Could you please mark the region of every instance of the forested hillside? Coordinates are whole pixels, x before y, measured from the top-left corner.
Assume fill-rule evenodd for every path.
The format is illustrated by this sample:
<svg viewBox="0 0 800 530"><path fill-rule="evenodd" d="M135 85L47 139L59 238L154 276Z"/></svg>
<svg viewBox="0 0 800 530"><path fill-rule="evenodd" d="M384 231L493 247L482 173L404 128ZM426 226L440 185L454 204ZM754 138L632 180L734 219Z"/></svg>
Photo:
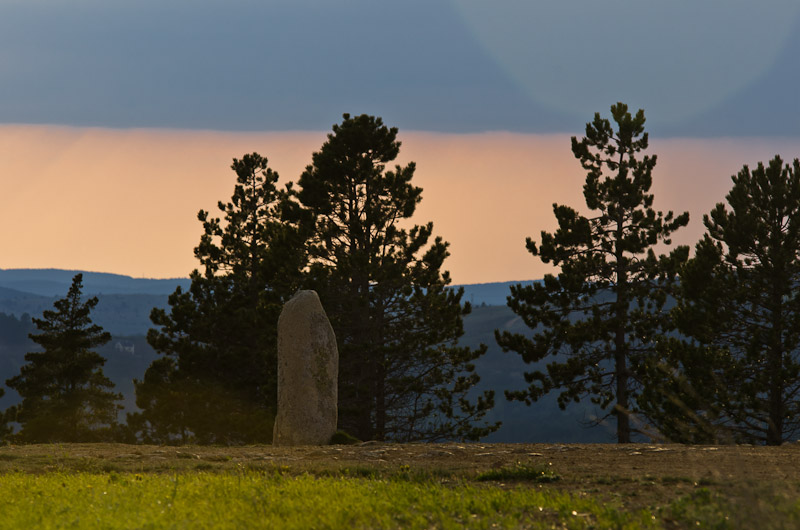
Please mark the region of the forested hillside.
<svg viewBox="0 0 800 530"><path fill-rule="evenodd" d="M585 429L581 422L591 420L592 408L578 405L561 412L554 397L543 400L531 407L504 400L503 389L515 389L525 384L521 373L529 369L517 355L503 353L494 341L494 329L503 329L522 333L526 331L519 318L504 306L489 304L505 298L509 283L465 285L465 299L473 303L473 312L464 318L465 334L459 342L476 348L481 343L488 345L488 352L476 362L476 371L482 378L475 392L492 389L498 392L495 407L487 416L489 421L503 421L502 427L488 437L486 441L521 442L609 442L614 440L606 429ZM166 295L152 294L101 294L92 319L113 334L113 341L97 350L107 360L103 371L116 384L116 391L123 394L126 412L135 410L133 379L143 377L144 372L157 355L144 338L151 325L148 316L151 308L166 306ZM24 363L24 354L35 346L27 337L34 329L29 316L40 316L42 311L51 307L56 296L46 296L0 287L0 384L17 374ZM5 408L19 400L14 390L7 389L6 396L0 399L0 408ZM159 285L152 286L147 282L163 282L159 280L140 280L138 286L146 292L158 291ZM29 287L38 292L46 292L47 284L29 283ZM126 276L106 275L107 280L121 278L124 285ZM58 271L48 271L49 278L58 277ZM116 289L116 283L106 282L107 286ZM6 271L0 271L0 284Z"/></svg>

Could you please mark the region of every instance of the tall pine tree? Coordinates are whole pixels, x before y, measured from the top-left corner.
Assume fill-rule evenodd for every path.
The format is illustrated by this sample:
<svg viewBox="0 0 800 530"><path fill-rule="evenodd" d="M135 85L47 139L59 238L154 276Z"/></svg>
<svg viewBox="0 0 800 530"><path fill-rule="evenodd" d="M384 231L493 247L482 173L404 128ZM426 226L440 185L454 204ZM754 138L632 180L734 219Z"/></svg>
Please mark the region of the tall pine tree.
<svg viewBox="0 0 800 530"><path fill-rule="evenodd" d="M421 189L410 184L416 167L413 163L387 171L384 167L396 158L400 149L396 128L387 128L379 117L345 115L342 123L336 126L299 180L299 200L313 216L315 234L310 246L310 284L318 291L335 330L340 349L339 404L339 426L359 438L401 441L459 439L477 439L498 427L478 424L494 400L490 391L473 399L468 395L479 379L471 362L485 352L455 345L463 333L462 318L470 309L460 303L462 291L449 288L449 274L441 270L449 247L440 237L432 238L433 224L405 228L421 199Z"/></svg>
<svg viewBox="0 0 800 530"><path fill-rule="evenodd" d="M99 301L94 297L82 302L82 274L76 274L66 297L53 303L55 310L45 310L41 319L32 319L39 332L28 336L44 351L27 353L20 374L6 381L7 385L17 391L22 398L22 402L7 412L7 417L20 424L21 428L14 436L15 440L25 442L84 442L113 440L117 435L117 416L121 407L116 403L123 396L110 391L114 385L103 373L102 368L106 360L92 349L111 341L111 335L91 321L90 314Z"/></svg>
<svg viewBox="0 0 800 530"><path fill-rule="evenodd" d="M204 271L192 271L190 289L184 293L179 287L169 298L169 311L155 308L150 319L157 326L148 332L148 341L162 357L153 362L141 381L136 381L137 404L143 411L129 416L129 426L144 440L165 443L179 442L240 444L270 441L276 408L276 340L277 319L283 302L296 290L304 258L304 242L296 227L282 219L291 191L277 188L278 174L269 168L267 160L255 152L233 160L236 182L230 203L219 202L218 207L225 219L213 218L203 209L197 214L205 230L194 252Z"/></svg>
<svg viewBox="0 0 800 530"><path fill-rule="evenodd" d="M778 445L795 437L800 431L800 160L786 165L778 155L766 165L760 163L751 171L748 165L732 177L733 186L727 196L727 206L721 202L703 219L708 232L697 245L695 255L682 270L674 318L684 339L669 341L657 374L662 376L661 386L655 385L647 400L648 416L672 440L695 442L734 441Z"/></svg>
<svg viewBox="0 0 800 530"><path fill-rule="evenodd" d="M648 146L648 135L644 130L645 117L642 109L633 117L624 103L617 103L610 108L617 130L597 112L583 139L572 138L572 151L587 172L584 193L586 207L594 214L587 218L570 207L554 204L554 212L560 228L553 234L542 231L540 246L528 237L527 248L535 256L562 269L557 276L548 273L540 284L512 286L508 304L534 332L533 337L496 331L497 342L504 350L518 352L526 363L537 363L550 356L559 356L542 370L525 373L528 389L506 393L508 399L525 401L528 405L552 390L561 390L558 401L561 408L588 395L594 403L616 417L618 443L631 442L632 429L630 418L636 411L636 396L643 383L640 368L652 352L655 340L665 325L664 306L669 285L680 263L688 257L688 247L679 247L669 256L656 256L652 247L658 243L670 244L669 234L688 223L687 212L676 217L653 210L652 171L656 164L656 156L640 155Z"/></svg>

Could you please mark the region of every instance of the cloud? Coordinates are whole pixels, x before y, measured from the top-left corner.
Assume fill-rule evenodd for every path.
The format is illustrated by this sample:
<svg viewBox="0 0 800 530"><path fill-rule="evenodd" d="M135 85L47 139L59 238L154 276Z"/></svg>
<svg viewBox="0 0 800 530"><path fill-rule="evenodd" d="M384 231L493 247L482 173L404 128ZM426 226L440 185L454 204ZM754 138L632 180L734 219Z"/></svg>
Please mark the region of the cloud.
<svg viewBox="0 0 800 530"><path fill-rule="evenodd" d="M0 89L0 121L123 126L157 126L245 130L325 127L344 112L367 112L406 119L402 126L457 128L464 126L502 128L518 114L532 114L527 99L480 50L442 1L409 0L403 3L353 1L341 3L305 2L207 2L80 4L79 8L56 2L7 8L0 19L0 49L5 50L0 69L4 84Z"/></svg>
<svg viewBox="0 0 800 530"><path fill-rule="evenodd" d="M709 2L637 2L633 0L554 2L451 0L351 0L332 2L320 0L141 0L0 0L0 122L127 127L153 127L236 130L324 129L344 112L378 114L403 128L451 132L502 130L545 133L579 131L596 111L605 112L618 99L646 109L651 130L671 134L750 134L754 124L781 121L781 134L800 134L800 110L793 92L800 74L794 66L800 40L786 34L800 5L791 0ZM792 72L764 101L756 87L778 71Z"/></svg>

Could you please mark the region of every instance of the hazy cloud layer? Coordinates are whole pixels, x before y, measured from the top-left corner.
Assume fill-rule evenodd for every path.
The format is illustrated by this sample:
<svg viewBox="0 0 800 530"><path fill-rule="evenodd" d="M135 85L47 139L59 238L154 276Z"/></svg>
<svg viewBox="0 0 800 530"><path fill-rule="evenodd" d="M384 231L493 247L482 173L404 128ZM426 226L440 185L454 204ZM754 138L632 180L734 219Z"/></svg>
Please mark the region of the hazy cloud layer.
<svg viewBox="0 0 800 530"><path fill-rule="evenodd" d="M800 135L800 106L794 90L800 77L796 59L800 52L796 0L674 2L658 4L631 0L555 2L452 0L343 0L126 1L122 0L0 0L0 122L241 130L328 129L344 112L377 114L400 128L457 132L493 130L552 132L580 130L593 111L604 111L619 98L646 109L652 132L666 135Z"/></svg>

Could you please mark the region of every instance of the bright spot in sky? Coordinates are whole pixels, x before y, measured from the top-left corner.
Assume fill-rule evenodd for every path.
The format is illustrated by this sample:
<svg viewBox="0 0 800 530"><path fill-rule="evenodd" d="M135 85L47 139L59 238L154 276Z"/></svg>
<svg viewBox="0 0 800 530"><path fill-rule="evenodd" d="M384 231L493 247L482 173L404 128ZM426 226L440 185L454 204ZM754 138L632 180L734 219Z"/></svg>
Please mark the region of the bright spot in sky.
<svg viewBox="0 0 800 530"><path fill-rule="evenodd" d="M493 0L450 0L495 60L539 103L584 118L619 101L627 102L634 108L645 108L648 116L664 123L680 123L718 104L765 73L774 62L796 24L800 3L796 0L676 0L664 1L622 0Z"/></svg>

